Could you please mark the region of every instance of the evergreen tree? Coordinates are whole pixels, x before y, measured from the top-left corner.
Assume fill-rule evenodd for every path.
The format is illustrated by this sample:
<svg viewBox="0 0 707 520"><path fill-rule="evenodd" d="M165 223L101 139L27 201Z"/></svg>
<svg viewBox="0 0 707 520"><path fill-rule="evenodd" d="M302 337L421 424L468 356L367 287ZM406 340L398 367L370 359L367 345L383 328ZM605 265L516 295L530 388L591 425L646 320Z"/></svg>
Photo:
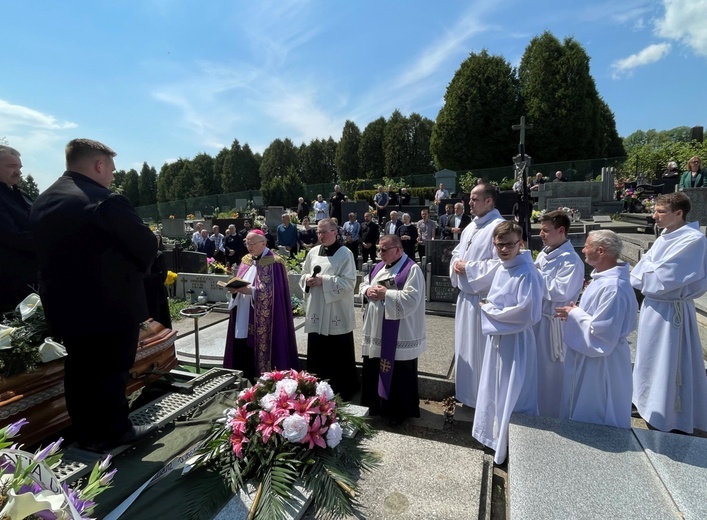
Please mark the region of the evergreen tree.
<svg viewBox="0 0 707 520"><path fill-rule="evenodd" d="M223 193L224 191L223 187L224 169L226 159L229 153L229 149L224 147L219 152L214 159L214 171L215 177L219 187L219 193Z"/></svg>
<svg viewBox="0 0 707 520"><path fill-rule="evenodd" d="M304 192L304 186L298 172L295 167L292 165L288 167L287 172L283 181L283 194L282 203L284 207L293 208L297 206L299 196L301 196Z"/></svg>
<svg viewBox="0 0 707 520"><path fill-rule="evenodd" d="M388 120L385 127L384 134L385 168L385 173L387 177L400 177L408 174L409 158L407 127L407 122L405 117L396 109Z"/></svg>
<svg viewBox="0 0 707 520"><path fill-rule="evenodd" d="M330 137L324 144L324 159L326 168L329 176L327 182L335 184L340 176L336 164L336 151L339 144Z"/></svg>
<svg viewBox="0 0 707 520"><path fill-rule="evenodd" d="M214 158L206 153L202 153L195 156L192 160L192 164L201 189L199 195L204 196L217 194L221 192L220 180L216 175L214 167Z"/></svg>
<svg viewBox="0 0 707 520"><path fill-rule="evenodd" d="M348 180L360 178L359 149L361 138L361 133L358 127L353 121L347 120L344 125L341 139L338 144L335 157L335 161L340 180Z"/></svg>
<svg viewBox="0 0 707 520"><path fill-rule="evenodd" d="M117 189L121 188L122 185L126 176L126 174L125 170L116 170L114 173L114 179L112 182L112 186L113 186Z"/></svg>
<svg viewBox="0 0 707 520"><path fill-rule="evenodd" d="M36 199L39 194L39 189L32 175L30 174L22 178L21 178L18 184L18 188L27 193L32 200Z"/></svg>
<svg viewBox="0 0 707 520"><path fill-rule="evenodd" d="M445 103L438 115L431 133L430 148L437 168L457 170L508 165L515 154L517 139L511 128L519 118L517 81L514 69L503 57L490 55L484 50L479 54L471 53L456 72L445 93Z"/></svg>
<svg viewBox="0 0 707 520"><path fill-rule="evenodd" d="M423 117L417 113L413 113L407 118L408 133L408 175L421 175L434 173L433 158L430 149L431 134L434 126L434 122L428 118Z"/></svg>
<svg viewBox="0 0 707 520"><path fill-rule="evenodd" d="M333 175L327 163L326 142L322 140L312 140L309 145L302 144L299 149L298 153L301 179L304 184L312 184L327 183L331 182Z"/></svg>
<svg viewBox="0 0 707 520"><path fill-rule="evenodd" d="M122 184L122 194L131 202L133 206L138 206L140 201L139 186L139 179L138 172L134 169L130 169L125 176L125 178Z"/></svg>
<svg viewBox="0 0 707 520"><path fill-rule="evenodd" d="M289 166L293 166L297 167L297 151L290 139L286 138L285 140L275 139L264 152L262 161L259 169L261 181L264 183L275 178L283 179Z"/></svg>
<svg viewBox="0 0 707 520"><path fill-rule="evenodd" d="M157 174L155 168L150 166L145 162L144 162L139 175L138 187L139 191L139 206L145 206L155 204L157 201Z"/></svg>
<svg viewBox="0 0 707 520"><path fill-rule="evenodd" d="M383 145L386 122L384 118L380 118L368 124L362 134L359 149L359 161L363 178L370 179L380 179L384 177L385 173L385 154Z"/></svg>
<svg viewBox="0 0 707 520"><path fill-rule="evenodd" d="M260 188L260 176L259 172L261 160L261 155L253 153L248 143L245 143L242 149L240 170L242 173L242 180L243 184L240 190L256 190Z"/></svg>
<svg viewBox="0 0 707 520"><path fill-rule="evenodd" d="M239 139L234 139L233 143L224 158L223 165L223 169L221 173L221 185L224 193L231 193L239 190L239 188L242 184L239 174L239 166L242 149L238 140Z"/></svg>
<svg viewBox="0 0 707 520"><path fill-rule="evenodd" d="M176 177L172 188L173 196L172 200L178 200L199 197L202 192L201 178L199 178L193 161L186 159L180 159L181 163L181 167Z"/></svg>

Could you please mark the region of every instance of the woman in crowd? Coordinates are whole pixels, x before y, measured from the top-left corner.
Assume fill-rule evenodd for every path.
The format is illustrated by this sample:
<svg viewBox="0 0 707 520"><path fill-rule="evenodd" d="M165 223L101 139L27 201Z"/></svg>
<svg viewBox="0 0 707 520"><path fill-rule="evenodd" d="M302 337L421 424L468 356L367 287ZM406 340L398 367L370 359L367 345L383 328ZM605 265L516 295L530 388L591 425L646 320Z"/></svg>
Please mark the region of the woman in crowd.
<svg viewBox="0 0 707 520"><path fill-rule="evenodd" d="M397 229L396 233L401 239L403 246L403 250L406 255L414 260L415 258L415 249L418 237L418 233L416 225L412 224L410 216L408 213L403 213L402 218L403 224Z"/></svg>

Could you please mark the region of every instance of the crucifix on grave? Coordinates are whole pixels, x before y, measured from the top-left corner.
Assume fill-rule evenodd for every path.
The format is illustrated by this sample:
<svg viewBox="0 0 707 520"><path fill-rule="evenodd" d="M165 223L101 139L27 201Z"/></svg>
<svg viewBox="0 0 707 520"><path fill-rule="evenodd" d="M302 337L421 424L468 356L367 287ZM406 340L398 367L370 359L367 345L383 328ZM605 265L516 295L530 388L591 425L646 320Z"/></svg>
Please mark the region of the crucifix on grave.
<svg viewBox="0 0 707 520"><path fill-rule="evenodd" d="M532 129L533 125L525 123L525 116L521 116L520 124L511 126L513 130L520 130L519 155L514 158L514 162L516 167L516 176L522 178L521 187L521 194L518 206L518 213L519 223L523 230L523 239L530 243L530 207L531 201L528 184L528 163L530 159L525 153L525 129Z"/></svg>

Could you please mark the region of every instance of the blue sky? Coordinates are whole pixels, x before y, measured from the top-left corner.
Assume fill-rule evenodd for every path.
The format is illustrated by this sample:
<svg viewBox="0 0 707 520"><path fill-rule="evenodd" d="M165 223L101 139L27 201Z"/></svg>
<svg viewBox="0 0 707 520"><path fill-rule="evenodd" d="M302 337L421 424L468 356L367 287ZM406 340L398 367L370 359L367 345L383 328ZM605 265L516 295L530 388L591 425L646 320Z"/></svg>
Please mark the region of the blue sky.
<svg viewBox="0 0 707 520"><path fill-rule="evenodd" d="M388 117L396 108L406 115L416 112L435 120L446 89L460 63L471 53L485 49L517 66L530 39L548 29L558 38L575 37L591 58L591 71L599 91L614 112L621 137L639 130L705 125L707 77L707 0L535 0L420 1L416 0L312 0L308 1L178 0L4 1L0 37L3 53L0 89L0 135L22 153L25 174L32 174L44 190L64 171L63 146L74 137L98 138L116 150L118 169L140 168L144 160L159 170L163 163L205 152L214 155L235 138L261 153L273 139L290 137L297 145L318 138L340 138L344 122L351 119L362 129L377 117Z"/></svg>

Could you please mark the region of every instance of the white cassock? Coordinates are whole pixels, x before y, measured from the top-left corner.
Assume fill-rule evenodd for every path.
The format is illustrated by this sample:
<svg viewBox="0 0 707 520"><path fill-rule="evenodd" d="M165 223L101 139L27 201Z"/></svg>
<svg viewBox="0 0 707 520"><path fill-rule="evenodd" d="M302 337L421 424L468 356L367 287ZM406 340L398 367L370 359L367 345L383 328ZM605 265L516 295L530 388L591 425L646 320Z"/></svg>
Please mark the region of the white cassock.
<svg viewBox="0 0 707 520"><path fill-rule="evenodd" d="M367 304L363 328L363 339L362 348L363 356L381 357L381 342L383 319L400 321L395 359L402 361L416 359L426 350L425 301L425 286L424 275L419 266L415 264L410 268L404 287L397 290L387 289L384 301L371 301ZM360 289L362 298L368 288L380 281L393 277L397 274L408 256L404 254L400 260L390 268L383 267L376 275L371 282L362 283Z"/></svg>
<svg viewBox="0 0 707 520"><path fill-rule="evenodd" d="M487 335L483 366L472 432L473 437L496 451L494 461L499 465L506 459L508 443L508 426L512 412L537 415L537 369L536 348L533 325L541 319L543 280L534 264L530 251L523 251L513 259L503 263L496 272L488 298L488 302L481 307L481 322L483 334Z"/></svg>
<svg viewBox="0 0 707 520"><path fill-rule="evenodd" d="M601 272L592 271L592 281L584 291L579 306L569 312L564 333L564 340L567 347L565 361L565 372L560 417L590 423L626 428L630 428L631 410L631 358L627 337L636 327L638 306L635 294L629 282L629 265L623 263Z"/></svg>
<svg viewBox="0 0 707 520"><path fill-rule="evenodd" d="M450 278L452 286L459 288L455 320L455 397L465 405L475 408L483 358L485 339L481 332L479 301L488 294L496 270L500 264L492 240L494 228L504 220L496 208L482 217L476 218L462 230L460 243L454 248L450 264ZM456 260L462 260L467 262L465 274L457 275L453 268Z"/></svg>
<svg viewBox="0 0 707 520"><path fill-rule="evenodd" d="M535 264L539 270L544 282L544 290L542 308L542 319L534 327L537 349L538 371L538 412L540 416L559 417L560 406L564 374L564 350L563 341L564 322L554 317L556 307L568 306L571 301L576 302L584 283L584 263L568 240L550 252L541 251L536 258Z"/></svg>
<svg viewBox="0 0 707 520"><path fill-rule="evenodd" d="M300 286L305 293L305 301L306 315L305 332L329 336L344 334L351 332L355 326L355 317L353 297L357 274L353 256L350 249L340 246L333 256L319 256L320 251L324 246L320 245L312 248L305 259L300 280ZM316 275L322 278L323 282L322 286L313 286L309 288L309 293L306 293L306 279L311 276L316 265L321 266L321 271Z"/></svg>
<svg viewBox="0 0 707 520"><path fill-rule="evenodd" d="M641 307L636 355L633 376L634 387L633 401L641 416L652 426L662 431L679 430L690 434L696 428L707 431L707 380L698 330L694 299L707 292L707 238L690 224L669 233L663 233L633 269L630 283L646 296Z"/></svg>

